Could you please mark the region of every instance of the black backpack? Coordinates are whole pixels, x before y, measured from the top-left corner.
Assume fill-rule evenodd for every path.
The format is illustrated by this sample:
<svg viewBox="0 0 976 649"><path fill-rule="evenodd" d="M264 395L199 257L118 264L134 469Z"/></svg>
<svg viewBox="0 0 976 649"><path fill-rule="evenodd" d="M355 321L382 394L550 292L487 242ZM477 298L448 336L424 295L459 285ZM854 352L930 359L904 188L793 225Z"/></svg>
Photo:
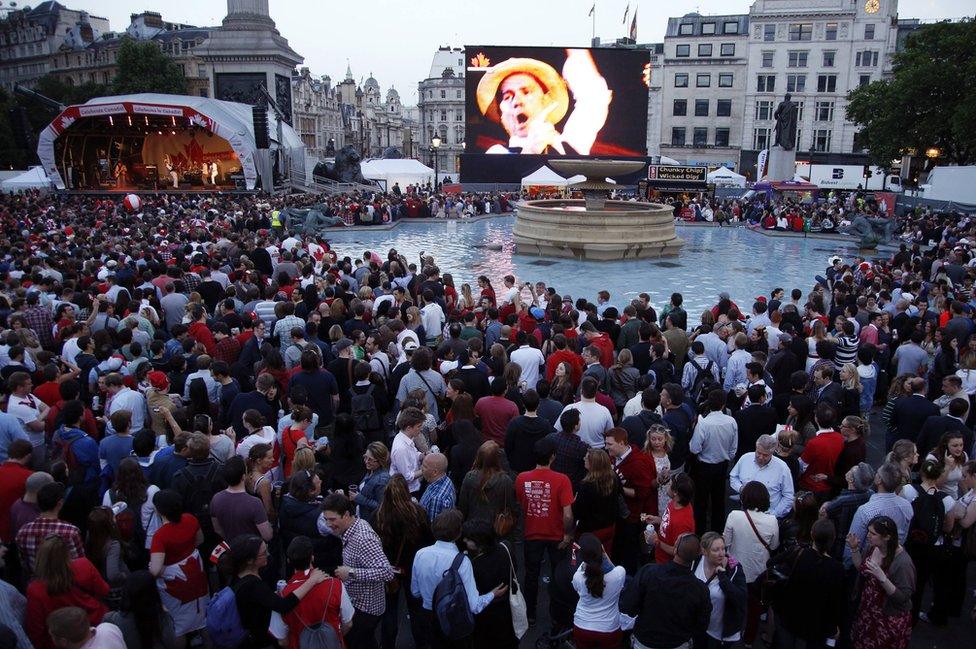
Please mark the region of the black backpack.
<svg viewBox="0 0 976 649"><path fill-rule="evenodd" d="M918 495L912 503L913 514L906 541L906 545L923 546L932 546L944 535L945 509L942 494L936 490L932 493L925 491L921 485L915 485Z"/></svg>
<svg viewBox="0 0 976 649"><path fill-rule="evenodd" d="M211 500L216 492L220 490L215 484L215 478L221 466L220 461L212 460L204 471L200 466L189 465L181 469L174 475L174 484L180 485L178 491L182 497L185 511L196 517L201 528L206 534L214 531L210 511Z"/></svg>
<svg viewBox="0 0 976 649"><path fill-rule="evenodd" d="M713 365L713 361L709 360L704 368L700 367L694 360L688 361L694 366L696 374L690 389L690 396L695 403L700 405L704 400L712 389L720 386L714 378L712 371Z"/></svg>
<svg viewBox="0 0 976 649"><path fill-rule="evenodd" d="M374 432L382 429L382 422L373 397L374 385L370 384L366 391L362 393L357 392L354 388L350 388L349 392L351 396L350 407L351 405L351 413L357 430L363 433Z"/></svg>

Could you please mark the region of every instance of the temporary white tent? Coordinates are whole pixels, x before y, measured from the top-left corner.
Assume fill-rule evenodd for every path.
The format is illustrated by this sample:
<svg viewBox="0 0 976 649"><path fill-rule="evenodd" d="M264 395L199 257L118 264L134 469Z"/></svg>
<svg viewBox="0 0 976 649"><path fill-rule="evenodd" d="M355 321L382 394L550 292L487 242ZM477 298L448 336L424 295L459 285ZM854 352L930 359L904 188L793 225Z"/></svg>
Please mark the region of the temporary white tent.
<svg viewBox="0 0 976 649"><path fill-rule="evenodd" d="M736 187L745 187L746 181L745 177L723 166L707 174L707 182L717 186Z"/></svg>
<svg viewBox="0 0 976 649"><path fill-rule="evenodd" d="M15 176L7 179L0 182L0 190L5 193L14 192L29 189L41 189L50 190L52 187L52 183L45 173L41 166L35 166L30 169Z"/></svg>
<svg viewBox="0 0 976 649"><path fill-rule="evenodd" d="M564 178L545 165L538 169L522 179L521 183L522 187L541 186L566 187L585 180L585 176L581 175L576 175L569 178Z"/></svg>
<svg viewBox="0 0 976 649"><path fill-rule="evenodd" d="M369 159L361 162L361 169L364 179L382 181L381 184L385 183L387 191L391 189L396 182L403 190L409 185L433 182L434 170L415 159L403 158L399 159Z"/></svg>

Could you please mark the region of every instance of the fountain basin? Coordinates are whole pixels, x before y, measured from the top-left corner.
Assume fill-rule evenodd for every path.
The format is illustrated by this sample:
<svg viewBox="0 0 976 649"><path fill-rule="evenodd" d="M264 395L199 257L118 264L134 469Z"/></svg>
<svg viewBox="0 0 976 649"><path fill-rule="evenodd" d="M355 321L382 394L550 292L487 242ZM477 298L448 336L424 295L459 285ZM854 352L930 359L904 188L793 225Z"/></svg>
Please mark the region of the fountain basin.
<svg viewBox="0 0 976 649"><path fill-rule="evenodd" d="M674 215L671 207L655 203L608 200L595 210L584 200L559 199L521 201L518 205L513 235L518 254L603 261L668 257L677 256L684 242L675 235Z"/></svg>

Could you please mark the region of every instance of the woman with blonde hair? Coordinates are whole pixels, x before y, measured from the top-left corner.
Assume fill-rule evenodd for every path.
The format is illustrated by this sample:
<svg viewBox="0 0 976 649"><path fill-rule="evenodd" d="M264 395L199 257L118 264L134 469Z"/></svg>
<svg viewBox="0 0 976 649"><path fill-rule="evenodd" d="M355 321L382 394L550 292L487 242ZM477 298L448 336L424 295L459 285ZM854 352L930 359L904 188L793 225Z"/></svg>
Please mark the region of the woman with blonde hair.
<svg viewBox="0 0 976 649"><path fill-rule="evenodd" d="M644 451L649 454L655 463L657 478L651 486L657 489L658 497L658 512L665 512L671 499L668 490L668 485L671 479L671 467L668 454L674 449L674 440L668 428L660 424L653 424L648 431Z"/></svg>
<svg viewBox="0 0 976 649"><path fill-rule="evenodd" d="M577 522L576 529L577 538L586 533L592 533L599 539L608 555L612 551L616 518L619 510L618 503L621 496L621 488L620 483L613 469L609 455L602 449L590 448L584 457L584 466L586 474L579 486L573 506L573 513Z"/></svg>
<svg viewBox="0 0 976 649"><path fill-rule="evenodd" d="M390 453L386 445L378 441L374 441L368 445L363 455L363 461L366 472L355 493L346 494L357 504L358 516L363 519L372 522L373 516L381 502L387 485L391 478L389 470L391 462Z"/></svg>
<svg viewBox="0 0 976 649"><path fill-rule="evenodd" d="M458 303L458 309L463 313L474 309L478 305L473 295L471 287L467 282L461 285L461 291Z"/></svg>
<svg viewBox="0 0 976 649"><path fill-rule="evenodd" d="M413 332L417 338L420 345L424 344L427 339L428 333L423 326L419 308L415 306L409 306L406 310L405 324L407 329ZM439 335L440 332L433 332L434 336Z"/></svg>
<svg viewBox="0 0 976 649"><path fill-rule="evenodd" d="M516 499L513 479L504 469L502 462L503 451L495 441L485 441L478 450L472 468L463 478L458 497L458 507L464 515L465 520L480 519L493 524L500 513L506 513L518 520Z"/></svg>
<svg viewBox="0 0 976 649"><path fill-rule="evenodd" d="M811 329L811 334L806 340L808 347L808 351L806 363L806 370L808 374L815 363L820 360L816 347L818 342L822 341L827 339L826 327L821 319L815 319L812 324Z"/></svg>
<svg viewBox="0 0 976 649"><path fill-rule="evenodd" d="M840 406L840 416L844 417L860 415L860 407L861 393L863 389L856 366L852 363L846 363L841 368L839 373L842 387L842 396Z"/></svg>

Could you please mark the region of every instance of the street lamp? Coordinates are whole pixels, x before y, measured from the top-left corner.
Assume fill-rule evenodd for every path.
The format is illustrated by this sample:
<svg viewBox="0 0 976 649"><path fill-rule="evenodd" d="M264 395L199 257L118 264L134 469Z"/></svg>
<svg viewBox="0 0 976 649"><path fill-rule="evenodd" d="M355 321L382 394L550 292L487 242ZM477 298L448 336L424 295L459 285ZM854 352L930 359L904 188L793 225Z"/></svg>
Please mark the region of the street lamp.
<svg viewBox="0 0 976 649"><path fill-rule="evenodd" d="M930 159L938 158L941 153L939 149L935 147L929 147L925 152L926 157Z"/></svg>
<svg viewBox="0 0 976 649"><path fill-rule="evenodd" d="M438 150L441 144L441 138L435 135L431 140L431 149L434 160L435 175L434 190L436 193L439 183L439 159Z"/></svg>

